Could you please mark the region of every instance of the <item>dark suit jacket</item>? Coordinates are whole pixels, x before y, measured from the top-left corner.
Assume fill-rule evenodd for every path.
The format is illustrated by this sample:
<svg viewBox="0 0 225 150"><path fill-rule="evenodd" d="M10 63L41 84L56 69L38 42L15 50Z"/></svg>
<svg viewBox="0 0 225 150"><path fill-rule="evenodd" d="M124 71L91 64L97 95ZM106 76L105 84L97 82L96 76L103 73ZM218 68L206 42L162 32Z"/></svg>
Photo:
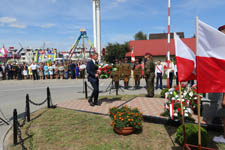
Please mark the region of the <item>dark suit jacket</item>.
<svg viewBox="0 0 225 150"><path fill-rule="evenodd" d="M88 61L86 69L87 69L88 77L88 81L93 82L95 82L99 79L95 77L97 76L95 76L97 72L98 68L99 67L95 64L94 64L93 60L89 60L91 61Z"/></svg>

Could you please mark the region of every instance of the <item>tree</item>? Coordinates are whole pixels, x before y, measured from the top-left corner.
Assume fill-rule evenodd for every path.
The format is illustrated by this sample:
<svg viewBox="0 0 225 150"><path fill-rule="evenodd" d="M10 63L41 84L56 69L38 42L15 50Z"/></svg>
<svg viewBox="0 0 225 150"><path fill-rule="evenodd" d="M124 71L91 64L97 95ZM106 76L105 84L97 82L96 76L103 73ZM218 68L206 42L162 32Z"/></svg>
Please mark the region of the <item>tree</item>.
<svg viewBox="0 0 225 150"><path fill-rule="evenodd" d="M125 57L126 53L130 51L129 46L127 41L126 43L122 44L116 43L112 44L114 43L108 43L108 46L107 44L106 49L105 60L110 63L114 62L115 59L121 59Z"/></svg>
<svg viewBox="0 0 225 150"><path fill-rule="evenodd" d="M134 40L147 40L147 35L145 34L141 31L139 31L139 32L135 34L134 38L136 39Z"/></svg>

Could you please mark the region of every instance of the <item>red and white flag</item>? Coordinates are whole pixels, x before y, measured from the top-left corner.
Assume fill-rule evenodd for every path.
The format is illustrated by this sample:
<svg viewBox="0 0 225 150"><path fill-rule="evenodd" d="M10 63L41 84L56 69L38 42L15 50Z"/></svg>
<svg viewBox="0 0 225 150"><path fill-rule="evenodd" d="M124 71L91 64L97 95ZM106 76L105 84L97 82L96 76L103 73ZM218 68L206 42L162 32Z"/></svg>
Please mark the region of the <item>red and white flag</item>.
<svg viewBox="0 0 225 150"><path fill-rule="evenodd" d="M172 119L173 121L174 119L174 103L170 103L172 104L169 104L170 116Z"/></svg>
<svg viewBox="0 0 225 150"><path fill-rule="evenodd" d="M178 77L179 82L184 82L189 80L193 80L196 79L196 62L195 57L196 57L193 51L184 43L183 42L175 32L174 34L174 40L175 44L176 58L177 65Z"/></svg>
<svg viewBox="0 0 225 150"><path fill-rule="evenodd" d="M220 92L221 93L225 93L225 34L197 19L196 20L196 41L197 49L196 53L197 69L197 87L198 93L216 93Z"/></svg>
<svg viewBox="0 0 225 150"><path fill-rule="evenodd" d="M132 47L131 56L131 61L132 63L135 62L134 49L134 47Z"/></svg>

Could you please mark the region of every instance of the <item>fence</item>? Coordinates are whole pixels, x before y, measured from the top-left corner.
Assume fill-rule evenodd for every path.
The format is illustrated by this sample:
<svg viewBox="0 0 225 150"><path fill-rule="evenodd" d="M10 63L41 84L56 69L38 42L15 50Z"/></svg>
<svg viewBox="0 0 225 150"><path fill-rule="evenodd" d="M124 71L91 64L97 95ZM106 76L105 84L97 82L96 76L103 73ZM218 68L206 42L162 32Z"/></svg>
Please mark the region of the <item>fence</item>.
<svg viewBox="0 0 225 150"><path fill-rule="evenodd" d="M23 118L21 125L18 120L17 111L15 108L13 111L13 144L15 145L20 144L22 148L22 150L27 150L27 149L24 144L24 138L23 140L22 135L21 128L25 125L26 121L29 122L30 122L30 104L32 104L36 106L40 106L46 103L47 101L47 108L53 108L57 107L52 103L51 95L49 87L47 87L47 98L42 101L41 103L37 103L33 101L30 99L28 94L26 95L26 99L25 114ZM19 141L18 143L18 139L19 137Z"/></svg>

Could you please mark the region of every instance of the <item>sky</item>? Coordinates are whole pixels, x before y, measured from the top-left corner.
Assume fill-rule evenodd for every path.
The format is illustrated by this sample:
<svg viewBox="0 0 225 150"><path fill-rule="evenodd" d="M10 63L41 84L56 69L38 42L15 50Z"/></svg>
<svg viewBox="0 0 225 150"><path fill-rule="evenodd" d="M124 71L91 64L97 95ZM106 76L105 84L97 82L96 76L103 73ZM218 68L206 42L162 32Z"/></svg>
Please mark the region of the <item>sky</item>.
<svg viewBox="0 0 225 150"><path fill-rule="evenodd" d="M80 29L85 28L91 41L93 41L92 0L0 0L1 7L0 12L0 47L4 46L7 48L11 46L20 49L20 42L24 48L30 47L33 48L42 48L45 42L45 47L56 48L61 51L66 51L70 49L80 34ZM106 47L108 43L123 43L127 41L134 40L135 33L141 31L148 35L151 33L167 33L168 23L168 0L101 0L101 39L102 47ZM171 0L171 32L184 32L186 38L189 38L193 36L195 32L195 17L198 16L200 20L216 28L225 24L224 16L225 12L225 0Z"/></svg>

